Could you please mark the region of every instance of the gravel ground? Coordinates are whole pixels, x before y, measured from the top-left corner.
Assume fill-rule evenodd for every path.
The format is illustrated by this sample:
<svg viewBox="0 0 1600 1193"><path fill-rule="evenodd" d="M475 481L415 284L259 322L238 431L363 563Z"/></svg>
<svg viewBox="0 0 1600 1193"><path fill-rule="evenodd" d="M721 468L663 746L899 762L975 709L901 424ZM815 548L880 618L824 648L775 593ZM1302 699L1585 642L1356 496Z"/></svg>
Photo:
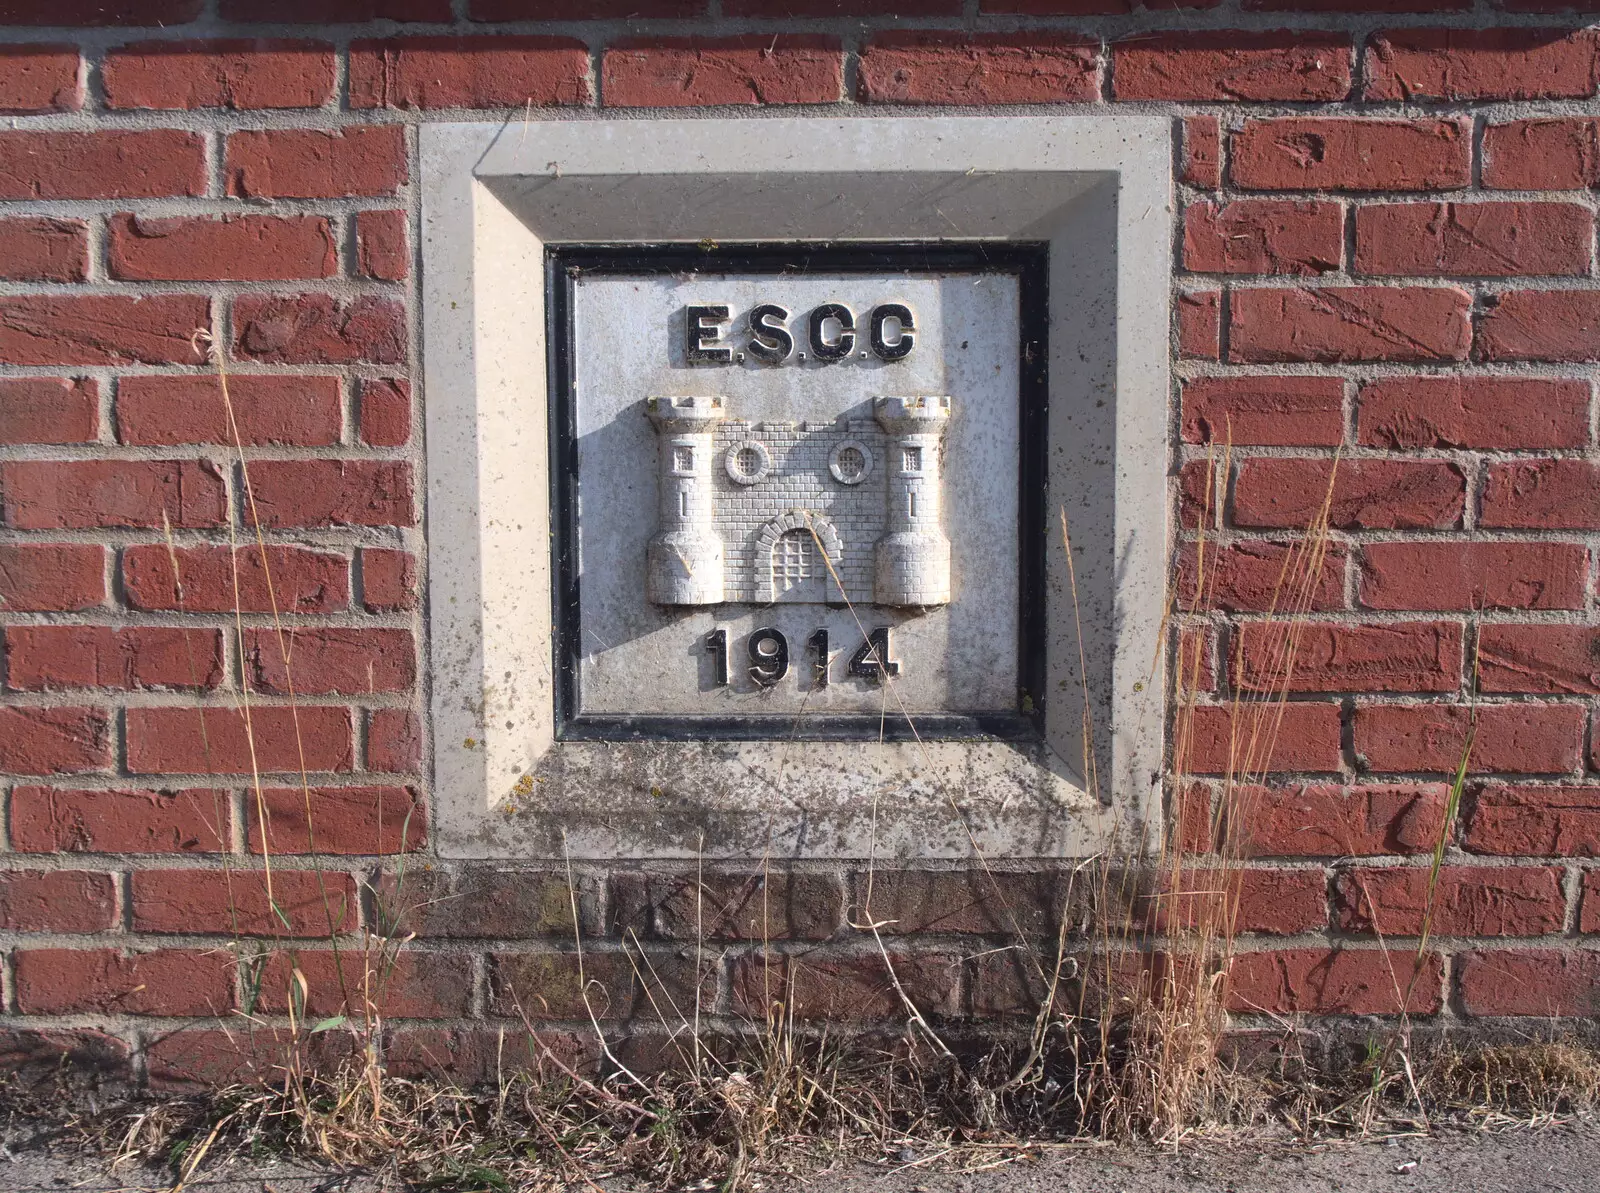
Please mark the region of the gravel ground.
<svg viewBox="0 0 1600 1193"><path fill-rule="evenodd" d="M1302 1146L1258 1141L1199 1145L1172 1152L1105 1147L1053 1148L982 1171L949 1171L948 1158L924 1157L914 1164L837 1166L805 1179L767 1187L767 1193L1191 1193L1403 1193L1419 1190L1476 1193L1600 1192L1600 1124L1584 1124L1505 1133L1454 1134L1432 1139L1408 1138L1379 1143ZM112 1190L170 1190L171 1176L161 1171L123 1168L112 1174L104 1165L72 1157L26 1154L0 1160L0 1193L108 1193ZM344 1175L300 1163L234 1161L204 1172L186 1188L221 1193L376 1193L401 1187L374 1175Z"/></svg>

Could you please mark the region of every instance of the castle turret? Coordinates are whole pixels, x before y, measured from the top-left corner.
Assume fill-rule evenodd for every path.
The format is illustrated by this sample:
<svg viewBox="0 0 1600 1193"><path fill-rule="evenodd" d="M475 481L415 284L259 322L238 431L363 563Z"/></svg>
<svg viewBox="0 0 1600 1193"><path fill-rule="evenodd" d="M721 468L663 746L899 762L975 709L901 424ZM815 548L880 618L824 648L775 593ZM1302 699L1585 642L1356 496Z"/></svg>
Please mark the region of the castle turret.
<svg viewBox="0 0 1600 1193"><path fill-rule="evenodd" d="M724 545L714 523L714 491L712 476L715 430L725 413L723 398L709 396L649 397L646 409L658 435L658 530L649 543L647 561L647 597L653 603L678 606L719 604L724 600Z"/></svg>
<svg viewBox="0 0 1600 1193"><path fill-rule="evenodd" d="M947 604L951 598L950 572L951 546L941 527L941 446L952 410L950 397L876 397L874 415L888 436L887 532L876 544L874 601L879 605L928 606Z"/></svg>

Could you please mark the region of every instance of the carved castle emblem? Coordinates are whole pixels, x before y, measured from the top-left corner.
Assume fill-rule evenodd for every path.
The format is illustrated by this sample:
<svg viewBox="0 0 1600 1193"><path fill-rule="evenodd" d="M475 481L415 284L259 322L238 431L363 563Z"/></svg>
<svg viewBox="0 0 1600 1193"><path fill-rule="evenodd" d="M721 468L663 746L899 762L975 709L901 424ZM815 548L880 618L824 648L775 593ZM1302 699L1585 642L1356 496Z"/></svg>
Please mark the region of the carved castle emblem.
<svg viewBox="0 0 1600 1193"><path fill-rule="evenodd" d="M721 396L649 397L646 409L659 438L659 528L647 547L647 594L652 603L673 606L785 602L839 604L846 602L911 607L937 606L950 602L950 544L941 527L942 446L951 411L950 397L877 397L872 420L842 420L832 423L752 423L730 417Z"/></svg>

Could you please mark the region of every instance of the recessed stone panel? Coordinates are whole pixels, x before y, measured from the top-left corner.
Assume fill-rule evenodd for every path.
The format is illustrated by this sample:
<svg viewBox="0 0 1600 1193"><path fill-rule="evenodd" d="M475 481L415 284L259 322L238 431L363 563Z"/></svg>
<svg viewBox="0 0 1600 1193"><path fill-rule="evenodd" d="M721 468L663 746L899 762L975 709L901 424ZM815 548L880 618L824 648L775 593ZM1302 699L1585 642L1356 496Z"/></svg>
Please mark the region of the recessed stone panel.
<svg viewBox="0 0 1600 1193"><path fill-rule="evenodd" d="M1042 371L1025 369L1023 322L1024 287L1042 282L1043 248L981 254L913 249L873 255L875 268L845 268L853 253L781 253L554 253L567 289L554 314L568 323L562 385L576 473L566 480L562 551L568 565L566 724L592 733L737 735L778 739L821 732L870 737L914 714L929 735L1023 728L1023 555L1038 555L1041 492L1035 482L1025 519L1023 475L1038 476L1038 452L1024 464L1024 411L1042 415Z"/></svg>

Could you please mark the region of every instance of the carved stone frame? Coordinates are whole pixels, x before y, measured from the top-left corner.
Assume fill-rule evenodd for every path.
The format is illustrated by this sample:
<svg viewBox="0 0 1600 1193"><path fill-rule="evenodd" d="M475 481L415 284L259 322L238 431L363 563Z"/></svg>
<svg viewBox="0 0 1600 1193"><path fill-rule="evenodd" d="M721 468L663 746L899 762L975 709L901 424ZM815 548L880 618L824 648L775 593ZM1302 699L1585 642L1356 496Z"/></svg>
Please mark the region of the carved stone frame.
<svg viewBox="0 0 1600 1193"><path fill-rule="evenodd" d="M1164 117L1121 113L1066 116L638 119L424 125L420 130L428 485L429 661L433 832L442 853L462 857L963 857L1077 856L1105 846L1115 833L1141 836L1164 756L1161 684L1152 682L1168 552L1171 122ZM834 742L556 742L554 734L544 251L548 244L732 240L934 240L953 237L1050 243L1050 503L1070 518L1101 791L1086 790L1083 688L1065 556L1058 543L1047 552L1047 666L1051 693L1043 742Z"/></svg>

